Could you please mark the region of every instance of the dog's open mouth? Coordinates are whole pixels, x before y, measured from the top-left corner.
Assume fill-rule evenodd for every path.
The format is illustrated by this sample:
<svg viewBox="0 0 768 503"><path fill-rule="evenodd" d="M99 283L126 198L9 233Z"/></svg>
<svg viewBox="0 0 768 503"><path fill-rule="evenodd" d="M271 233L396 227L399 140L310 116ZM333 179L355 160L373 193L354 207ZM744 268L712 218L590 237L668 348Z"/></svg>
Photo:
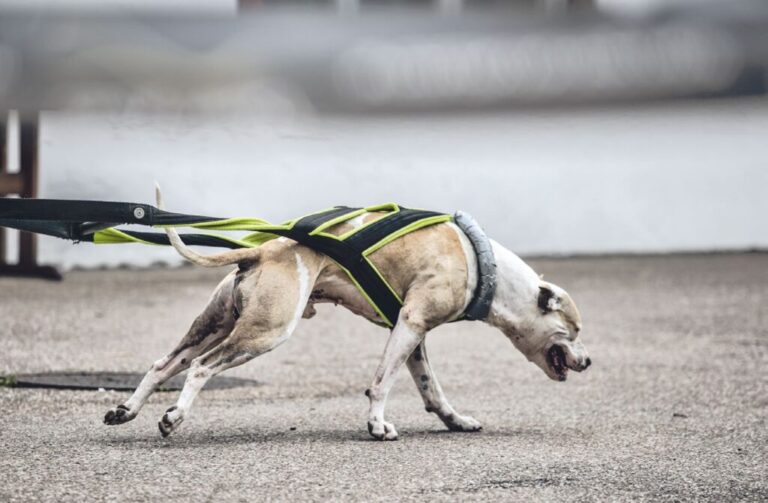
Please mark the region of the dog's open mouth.
<svg viewBox="0 0 768 503"><path fill-rule="evenodd" d="M559 381L565 381L567 377L568 369L566 365L566 359L564 350L560 345L554 344L547 352L548 363Z"/></svg>

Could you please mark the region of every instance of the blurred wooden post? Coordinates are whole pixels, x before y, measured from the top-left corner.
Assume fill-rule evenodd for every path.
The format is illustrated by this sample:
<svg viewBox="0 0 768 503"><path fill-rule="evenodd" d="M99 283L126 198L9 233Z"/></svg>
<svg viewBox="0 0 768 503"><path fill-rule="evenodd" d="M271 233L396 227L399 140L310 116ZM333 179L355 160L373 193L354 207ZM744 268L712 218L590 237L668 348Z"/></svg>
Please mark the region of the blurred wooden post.
<svg viewBox="0 0 768 503"><path fill-rule="evenodd" d="M3 178L3 175L7 173L7 165L8 161L7 152L7 142L8 134L7 127L8 113L0 112L0 178ZM0 267L6 263L6 232L4 228L0 227Z"/></svg>
<svg viewBox="0 0 768 503"><path fill-rule="evenodd" d="M8 115L6 114L2 129L2 167L0 171L0 195L16 194L23 198L37 198L38 177L39 130L39 112L19 114L19 173L8 173L7 134ZM50 266L41 266L37 264L37 235L20 231L19 242L19 257L18 264L12 265L5 263L5 248L1 248L0 263L0 275L12 276L35 277L57 280L61 279L60 273L54 268Z"/></svg>
<svg viewBox="0 0 768 503"><path fill-rule="evenodd" d="M39 133L39 113L29 114L19 117L20 173L22 182L22 188L19 194L21 198L37 198ZM36 265L37 247L37 237L34 233L21 232L19 238L19 267L24 268L32 268Z"/></svg>

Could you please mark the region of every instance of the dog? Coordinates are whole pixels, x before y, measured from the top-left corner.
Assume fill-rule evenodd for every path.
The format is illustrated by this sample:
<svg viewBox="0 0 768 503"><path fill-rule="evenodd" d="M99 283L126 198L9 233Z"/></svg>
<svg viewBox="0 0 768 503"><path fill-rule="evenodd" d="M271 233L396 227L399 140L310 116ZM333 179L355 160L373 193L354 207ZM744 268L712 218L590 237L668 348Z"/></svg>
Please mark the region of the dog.
<svg viewBox="0 0 768 503"><path fill-rule="evenodd" d="M134 419L153 391L178 372L190 369L177 403L166 411L157 425L164 438L176 431L189 412L195 397L211 377L276 348L290 337L300 319L313 317L316 303L335 303L379 325L383 321L343 270L328 257L285 237L277 238L257 248L238 249L204 256L188 248L171 226L165 230L177 253L195 264L208 267L238 266L219 283L206 307L174 350L153 364L130 399L107 412L103 423L114 426ZM365 393L369 397L368 432L377 440L394 440L399 437L394 424L385 420L385 404L399 369L405 362L422 397L427 411L436 414L450 431L478 432L482 425L470 416L459 414L449 403L430 365L426 349L425 335L437 326L460 318L469 304L478 281L478 264L473 246L463 231L451 221L412 231L374 252L370 258L404 302L370 386ZM569 371L584 371L592 362L580 338L582 323L578 308L565 290L540 278L521 258L491 239L497 266L497 286L486 322L502 331L522 354L555 381L565 381ZM326 230L336 236L384 216L382 212L369 212ZM157 189L157 207L163 208L162 194Z"/></svg>

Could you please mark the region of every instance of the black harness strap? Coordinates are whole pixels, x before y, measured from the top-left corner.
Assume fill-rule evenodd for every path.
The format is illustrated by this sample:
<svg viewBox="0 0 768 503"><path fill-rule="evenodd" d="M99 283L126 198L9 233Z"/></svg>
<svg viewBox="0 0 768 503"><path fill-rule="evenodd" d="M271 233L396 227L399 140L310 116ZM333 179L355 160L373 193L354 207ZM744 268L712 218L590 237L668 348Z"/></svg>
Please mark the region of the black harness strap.
<svg viewBox="0 0 768 503"><path fill-rule="evenodd" d="M392 213L376 221L350 236L345 241L361 253L398 230L417 221L429 217L442 215L439 213L430 211L410 209L401 207L399 212Z"/></svg>
<svg viewBox="0 0 768 503"><path fill-rule="evenodd" d="M447 215L430 211L411 209L391 205L391 210L379 219L352 232L343 239L322 233L311 234L322 225L345 215L351 215L361 209L341 206L299 218L289 229L267 224L262 232L285 236L329 257L345 270L387 325L392 326L396 323L403 302L366 256L366 252L379 243L412 224L410 230L452 219ZM0 227L7 227L77 241L94 241L94 233L122 224L157 225L188 225L228 220L224 218L167 212L150 205L124 202L82 201L39 199L12 199L0 198ZM480 262L480 287L475 295L482 303L478 306L474 300L468 314L470 319L483 319L492 296L495 279L493 268L487 265L495 266L490 246L481 230L474 232L476 226L465 227L476 251ZM232 241L220 236L205 234L182 234L181 238L187 245L195 245L237 248L249 245ZM145 242L164 245L170 244L166 233L119 230L123 234Z"/></svg>
<svg viewBox="0 0 768 503"><path fill-rule="evenodd" d="M433 216L440 216L441 213L403 208L384 216L342 240L318 234L313 235L309 234L319 226L337 217L354 211L359 208L340 207L302 218L289 230L275 232L298 242L318 252L326 255L348 271L352 279L356 281L362 291L378 309L386 324L393 326L397 321L402 304L399 298L364 255L367 249L398 230L416 221Z"/></svg>
<svg viewBox="0 0 768 503"><path fill-rule="evenodd" d="M308 234L321 225L343 215L359 210L360 208L355 208L344 206L339 206L303 217L296 222L293 227L294 231Z"/></svg>
<svg viewBox="0 0 768 503"><path fill-rule="evenodd" d="M92 235L95 231L121 224L135 224L148 226L189 224L222 220L223 218L168 212L147 204L119 202L41 199L22 199L0 198L0 226L77 241L93 241ZM138 233L126 231L126 234L137 236L142 235L141 239L158 244L169 244L168 238L161 233ZM233 247L231 242L224 240L218 240L210 246L222 246L222 242L229 243L223 246ZM198 241L206 235L196 235Z"/></svg>
<svg viewBox="0 0 768 503"><path fill-rule="evenodd" d="M243 246L235 242L214 235L185 233L180 235L181 239L187 245L227 248L232 249L236 249L243 248ZM146 242L159 245L169 245L171 244L167 234L155 232L144 232L121 230L123 233ZM93 242L93 234L87 234L83 236L82 241Z"/></svg>

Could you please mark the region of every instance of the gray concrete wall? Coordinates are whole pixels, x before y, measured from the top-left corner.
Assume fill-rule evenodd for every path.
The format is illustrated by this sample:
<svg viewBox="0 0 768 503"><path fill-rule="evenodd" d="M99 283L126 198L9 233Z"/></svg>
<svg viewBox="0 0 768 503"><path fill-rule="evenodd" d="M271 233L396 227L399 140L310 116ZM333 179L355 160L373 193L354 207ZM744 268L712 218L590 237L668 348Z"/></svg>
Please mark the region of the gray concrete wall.
<svg viewBox="0 0 768 503"><path fill-rule="evenodd" d="M405 205L448 211L463 209L475 215L493 237L522 254L548 254L743 249L768 246L768 229L760 215L768 214L768 154L764 132L768 131L768 106L764 100L741 101L644 108L453 117L364 119L320 119L289 113L279 116L200 118L173 118L132 114L92 116L46 114L43 119L41 160L42 174L41 197L107 199L152 202L154 180L161 182L171 210L227 216L257 216L277 221L336 204L366 205L394 200ZM141 265L157 260L177 261L170 249L131 245L99 246L42 239L41 260L65 266L129 263Z"/></svg>

